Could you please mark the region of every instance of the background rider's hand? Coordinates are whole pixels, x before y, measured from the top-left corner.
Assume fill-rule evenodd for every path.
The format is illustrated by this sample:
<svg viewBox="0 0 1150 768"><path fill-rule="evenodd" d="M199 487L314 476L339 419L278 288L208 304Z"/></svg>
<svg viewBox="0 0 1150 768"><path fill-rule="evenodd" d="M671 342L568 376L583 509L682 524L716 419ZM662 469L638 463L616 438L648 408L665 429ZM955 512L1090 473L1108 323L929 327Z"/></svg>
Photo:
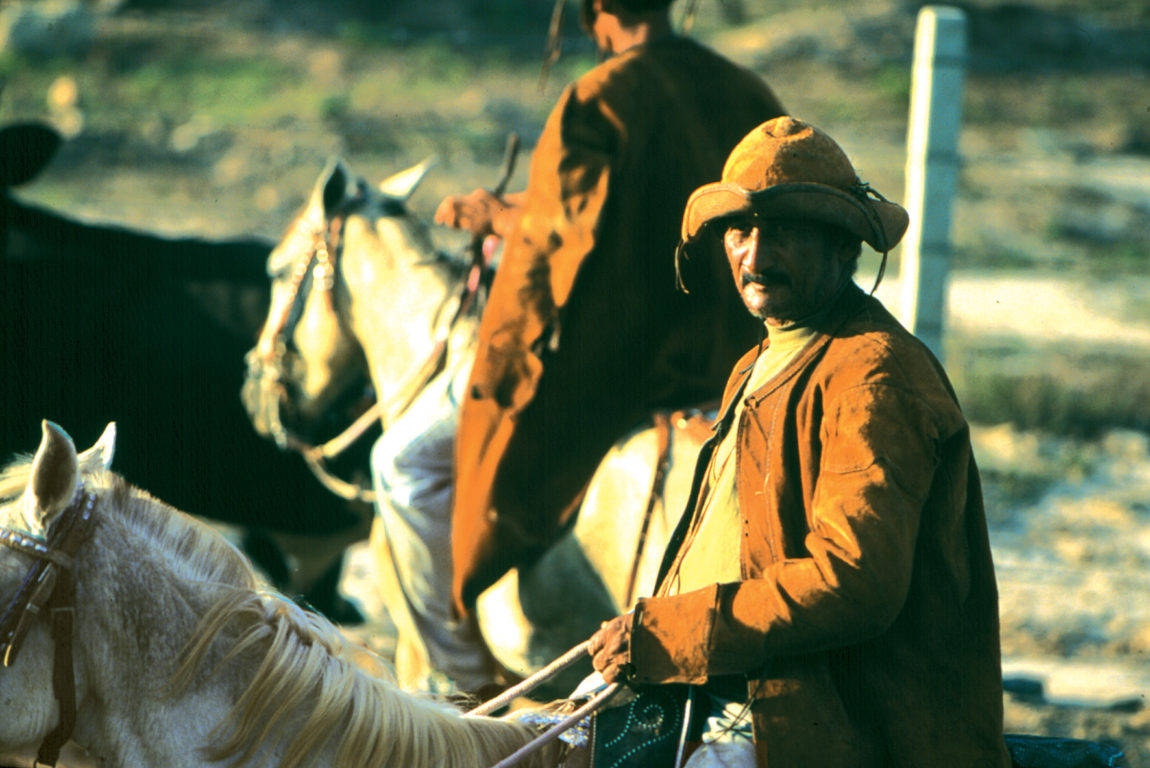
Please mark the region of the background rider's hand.
<svg viewBox="0 0 1150 768"><path fill-rule="evenodd" d="M630 643L632 615L626 614L603 623L598 631L590 638L589 646L593 667L600 672L607 683L626 682L634 673L634 667L631 662Z"/></svg>
<svg viewBox="0 0 1150 768"><path fill-rule="evenodd" d="M491 235L506 236L518 217L518 209L516 203L517 195L509 195L505 198L499 198L486 189L476 189L472 193L462 196L448 196L439 205L435 214L435 221L440 224L457 229L466 229L476 236L485 237Z"/></svg>

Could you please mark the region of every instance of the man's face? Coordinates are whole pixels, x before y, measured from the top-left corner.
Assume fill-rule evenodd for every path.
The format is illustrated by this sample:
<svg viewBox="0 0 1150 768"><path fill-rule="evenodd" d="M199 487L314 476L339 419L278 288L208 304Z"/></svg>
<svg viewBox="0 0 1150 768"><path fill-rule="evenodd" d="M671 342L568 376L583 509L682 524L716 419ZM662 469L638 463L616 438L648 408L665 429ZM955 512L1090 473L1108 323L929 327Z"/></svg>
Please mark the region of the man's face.
<svg viewBox="0 0 1150 768"><path fill-rule="evenodd" d="M815 222L748 216L726 220L723 232L723 243L738 290L749 312L772 326L785 325L807 317L826 307L848 277L847 267L854 254L836 238L831 237L825 228Z"/></svg>

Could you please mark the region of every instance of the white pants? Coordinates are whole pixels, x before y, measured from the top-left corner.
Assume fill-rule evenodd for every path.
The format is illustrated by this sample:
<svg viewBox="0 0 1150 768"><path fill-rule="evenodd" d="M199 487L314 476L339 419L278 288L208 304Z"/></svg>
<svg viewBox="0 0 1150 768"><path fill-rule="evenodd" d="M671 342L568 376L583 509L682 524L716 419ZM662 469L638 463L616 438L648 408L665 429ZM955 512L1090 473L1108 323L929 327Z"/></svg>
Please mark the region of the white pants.
<svg viewBox="0 0 1150 768"><path fill-rule="evenodd" d="M728 741L721 739L711 742L706 742L696 750L684 764L684 768L756 768L756 757L753 741L741 738Z"/></svg>
<svg viewBox="0 0 1150 768"><path fill-rule="evenodd" d="M373 447L371 457L373 483L379 499L375 509L383 524L406 606L388 606L388 611L406 610L421 639L431 667L464 691L474 691L493 680L491 665L474 621L458 622L451 617L452 558L451 553L451 514L455 435L457 430L460 395L465 389L470 368L470 359L449 366L427 385L403 414L389 425Z"/></svg>
<svg viewBox="0 0 1150 768"><path fill-rule="evenodd" d="M707 715L701 737L702 744L685 763L684 768L756 768L756 759L750 710L746 701L723 698L703 689L693 688L691 696L695 706L707 707Z"/></svg>

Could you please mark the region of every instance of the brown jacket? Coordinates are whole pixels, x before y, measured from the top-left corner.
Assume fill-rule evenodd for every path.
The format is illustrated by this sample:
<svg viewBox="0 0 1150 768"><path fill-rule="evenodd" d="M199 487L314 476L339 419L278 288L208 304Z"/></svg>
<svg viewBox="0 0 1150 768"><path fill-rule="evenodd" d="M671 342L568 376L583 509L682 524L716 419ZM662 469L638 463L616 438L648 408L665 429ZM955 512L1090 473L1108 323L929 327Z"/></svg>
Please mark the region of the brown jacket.
<svg viewBox="0 0 1150 768"><path fill-rule="evenodd" d="M596 67L567 89L551 114L534 151L522 220L507 242L479 330L479 346L458 430L453 521L454 597L461 613L509 568L531 560L553 542L572 513L591 474L611 444L655 409L688 406L716 398L735 358L758 338L759 329L742 308L720 251L699 253L687 266L688 295L676 291L673 258L685 199L696 187L719 176L728 151L753 127L783 110L763 80L688 39L673 36L628 51Z"/></svg>
<svg viewBox="0 0 1150 768"><path fill-rule="evenodd" d="M965 421L945 374L936 359L877 302L852 285L821 326L819 334L789 366L756 392L741 391L757 349L740 360L728 384L718 431L737 428L737 496L742 520L741 581L639 602L634 615L631 651L639 682L703 682L716 675L746 675L760 766L1008 766L1004 745L997 594L978 475ZM684 515L663 563L666 574L682 546L691 515ZM731 404L738 397L747 403L739 425L731 425ZM704 469L715 440L703 449L699 466Z"/></svg>

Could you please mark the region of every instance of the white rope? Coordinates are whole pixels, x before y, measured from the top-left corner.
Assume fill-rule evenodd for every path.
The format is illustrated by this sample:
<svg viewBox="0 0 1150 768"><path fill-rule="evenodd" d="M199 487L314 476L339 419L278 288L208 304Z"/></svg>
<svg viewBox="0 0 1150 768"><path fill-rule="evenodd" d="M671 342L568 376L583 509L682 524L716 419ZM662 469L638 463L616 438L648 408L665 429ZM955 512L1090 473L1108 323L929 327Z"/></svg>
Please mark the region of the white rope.
<svg viewBox="0 0 1150 768"><path fill-rule="evenodd" d="M622 688L622 683L611 683L570 715L497 764L492 768L508 768L537 752L584 719L597 711ZM465 717L486 716L508 704L517 697L536 688L589 653L589 641L584 641L567 652L534 674L490 700L466 713Z"/></svg>
<svg viewBox="0 0 1150 768"><path fill-rule="evenodd" d="M493 768L509 768L548 745L563 733L577 725L581 721L603 707L609 699L615 695L622 687L622 683L612 683L607 686L599 693L569 716L511 755L493 766Z"/></svg>
<svg viewBox="0 0 1150 768"><path fill-rule="evenodd" d="M515 698L533 690L556 675L564 669L579 660L585 654L589 652L589 641L584 641L529 677L490 700L469 711L466 716L479 716L488 715L508 704Z"/></svg>

